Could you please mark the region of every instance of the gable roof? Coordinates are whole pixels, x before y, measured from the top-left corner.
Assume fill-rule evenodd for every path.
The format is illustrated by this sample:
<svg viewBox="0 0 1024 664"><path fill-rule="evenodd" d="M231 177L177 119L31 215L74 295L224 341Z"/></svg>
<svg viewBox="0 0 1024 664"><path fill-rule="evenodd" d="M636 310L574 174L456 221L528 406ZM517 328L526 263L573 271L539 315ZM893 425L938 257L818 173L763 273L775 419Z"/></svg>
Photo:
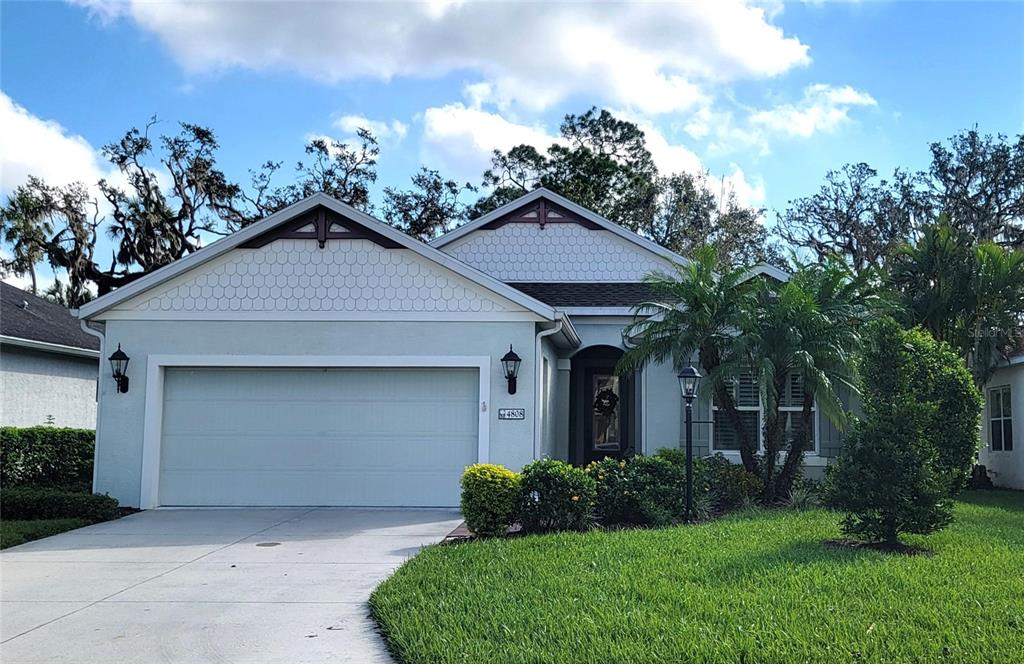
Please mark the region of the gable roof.
<svg viewBox="0 0 1024 664"><path fill-rule="evenodd" d="M441 248L522 207L542 198L569 211L587 221L669 261L685 265L690 264L688 259L601 216L545 188L540 187L431 241L430 246L437 248Z"/></svg>
<svg viewBox="0 0 1024 664"><path fill-rule="evenodd" d="M87 351L80 354L99 355L99 339L83 331L77 319L65 307L6 283L0 283L0 333L7 344L31 346L43 350L49 345ZM38 342L36 344L25 344L18 341Z"/></svg>
<svg viewBox="0 0 1024 664"><path fill-rule="evenodd" d="M509 282L509 285L554 307L633 307L656 298L657 293L653 287L644 282Z"/></svg>
<svg viewBox="0 0 1024 664"><path fill-rule="evenodd" d="M789 282L790 274L782 269L768 263L761 263L752 267L744 276L742 281L747 281L758 276L766 276L780 283L784 283Z"/></svg>
<svg viewBox="0 0 1024 664"><path fill-rule="evenodd" d="M511 287L504 283L356 209L322 193L317 193L228 236L114 291L84 305L77 311L80 318L89 319L125 301L206 263L248 242L256 240L276 228L320 207L342 216L372 234L413 252L452 271L468 280L520 305L547 320L554 320L558 317L552 307Z"/></svg>

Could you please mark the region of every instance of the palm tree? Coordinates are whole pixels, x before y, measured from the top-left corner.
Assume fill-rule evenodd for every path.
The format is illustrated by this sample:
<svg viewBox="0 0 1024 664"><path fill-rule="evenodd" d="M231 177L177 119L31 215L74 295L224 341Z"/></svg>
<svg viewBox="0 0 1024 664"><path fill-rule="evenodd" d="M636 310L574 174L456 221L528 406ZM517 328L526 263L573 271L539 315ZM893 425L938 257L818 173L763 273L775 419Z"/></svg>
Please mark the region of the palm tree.
<svg viewBox="0 0 1024 664"><path fill-rule="evenodd" d="M818 266L801 266L786 283L774 288L765 283L760 286L746 327L734 342L733 355L748 362L759 389L764 410L764 460L761 466L765 502L773 503L788 495L802 465L805 452L809 446L816 407L841 431L846 427L848 414L839 394L841 387L857 393L854 359L862 344L861 333L862 326L884 307L873 271L866 271L856 274L841 260L830 259ZM793 436L786 436L787 413L782 409L785 390L789 381L795 381L802 387L800 399L800 425ZM780 468L777 461L785 448L785 458Z"/></svg>
<svg viewBox="0 0 1024 664"><path fill-rule="evenodd" d="M670 361L678 370L696 354L699 365L708 379L702 384L702 392L712 394L720 410L736 431L739 438L742 463L750 471L755 473L757 466L757 438L749 434L736 407L731 386L734 376L721 370L723 363L734 368L731 350L737 332L745 327L753 301L755 283L749 279L749 270L735 267L716 274L718 251L712 247L702 247L694 253L689 265L676 265L676 274L652 274L645 279L655 298L642 303L634 310L635 320L624 330L624 337L631 345L619 362L617 370L621 375L635 371L652 362Z"/></svg>
<svg viewBox="0 0 1024 664"><path fill-rule="evenodd" d="M904 324L922 326L936 339L951 344L971 369L977 385L981 386L991 377L998 356L1019 349L1024 325L1024 250L1012 250L990 241L979 242L970 235L952 228L944 215L937 223L924 227L917 242L898 247L891 262L890 277L903 302L905 313Z"/></svg>

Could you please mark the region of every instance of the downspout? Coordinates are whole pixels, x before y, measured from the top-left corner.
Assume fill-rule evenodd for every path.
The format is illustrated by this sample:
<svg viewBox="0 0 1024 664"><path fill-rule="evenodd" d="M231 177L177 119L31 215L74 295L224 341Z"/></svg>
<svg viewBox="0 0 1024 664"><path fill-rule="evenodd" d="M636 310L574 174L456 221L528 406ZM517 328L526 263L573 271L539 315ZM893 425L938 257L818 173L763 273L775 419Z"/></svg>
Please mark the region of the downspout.
<svg viewBox="0 0 1024 664"><path fill-rule="evenodd" d="M543 374L542 376L543 359L541 352L543 338L559 333L563 328L563 322L560 318L552 328L537 333L535 340L535 406L533 450L533 459L540 459L540 446L543 406L541 402Z"/></svg>
<svg viewBox="0 0 1024 664"><path fill-rule="evenodd" d="M100 397L101 389L100 385L103 365L105 358L105 324L100 324L102 328L89 326L87 319L79 319L81 329L86 333L99 339L100 343L100 355L98 359L96 391L96 421L94 439L94 447L92 491L96 491L99 463L97 463L99 444L99 428L101 420L100 412L102 401ZM78 316L78 309L71 311L72 315Z"/></svg>

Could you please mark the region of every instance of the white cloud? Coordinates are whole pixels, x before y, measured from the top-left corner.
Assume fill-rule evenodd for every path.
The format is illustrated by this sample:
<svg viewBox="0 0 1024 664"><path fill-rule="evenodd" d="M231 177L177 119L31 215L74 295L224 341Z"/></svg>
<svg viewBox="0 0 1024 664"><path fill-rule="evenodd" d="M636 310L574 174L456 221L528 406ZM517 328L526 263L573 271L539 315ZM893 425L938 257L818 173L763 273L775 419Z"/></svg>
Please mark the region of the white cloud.
<svg viewBox="0 0 1024 664"><path fill-rule="evenodd" d="M363 128L368 129L378 140L389 140L400 141L406 136L408 129L407 125L398 120L385 121L373 120L357 115L346 115L338 118L333 122L333 126L349 135L354 135L358 129Z"/></svg>
<svg viewBox="0 0 1024 664"><path fill-rule="evenodd" d="M807 138L818 132L830 132L849 119L849 113L852 107L877 106L877 102L871 95L848 86L836 87L824 84L813 84L804 90L803 98L795 104L785 104L753 113L750 118L752 124L770 131L793 137Z"/></svg>
<svg viewBox="0 0 1024 664"><path fill-rule="evenodd" d="M489 166L491 153L495 150L506 151L512 147L522 144L532 145L542 152L548 147L559 140L557 136L550 134L541 126L518 124L507 119L499 114L458 103L429 108L423 114L423 159L433 166L438 166L450 172L458 179L478 180L482 172Z"/></svg>
<svg viewBox="0 0 1024 664"><path fill-rule="evenodd" d="M723 187L727 192L731 190L735 195L738 202L742 205L752 207L763 207L767 197L765 180L760 176L755 176L749 180L743 170L737 164L731 164L732 172L723 178Z"/></svg>
<svg viewBox="0 0 1024 664"><path fill-rule="evenodd" d="M29 175L36 175L51 184L68 184L79 180L91 185L105 175L96 150L81 136L72 134L57 122L38 118L0 90L0 192L8 193L27 180Z"/></svg>
<svg viewBox="0 0 1024 664"><path fill-rule="evenodd" d="M455 72L468 72L485 86L475 88L476 99L533 110L544 109L573 95L587 96L598 103L633 108L650 114L688 109L705 99L707 88L732 81L775 76L809 62L808 47L772 22L778 9L737 0L673 3L540 3L536 4L465 2L312 3L141 1L115 5L105 0L73 0L104 20L122 17L155 34L189 72L208 72L236 68L295 71L318 80L333 82L363 78L386 80L396 77L432 78Z"/></svg>

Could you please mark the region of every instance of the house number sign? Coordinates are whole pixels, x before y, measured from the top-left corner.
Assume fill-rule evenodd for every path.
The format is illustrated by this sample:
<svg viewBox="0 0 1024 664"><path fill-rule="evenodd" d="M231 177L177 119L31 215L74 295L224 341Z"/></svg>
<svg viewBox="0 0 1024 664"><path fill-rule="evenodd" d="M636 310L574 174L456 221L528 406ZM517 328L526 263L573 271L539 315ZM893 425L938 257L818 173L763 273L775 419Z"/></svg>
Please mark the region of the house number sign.
<svg viewBox="0 0 1024 664"><path fill-rule="evenodd" d="M525 408L503 408L498 410L498 420L525 420Z"/></svg>

